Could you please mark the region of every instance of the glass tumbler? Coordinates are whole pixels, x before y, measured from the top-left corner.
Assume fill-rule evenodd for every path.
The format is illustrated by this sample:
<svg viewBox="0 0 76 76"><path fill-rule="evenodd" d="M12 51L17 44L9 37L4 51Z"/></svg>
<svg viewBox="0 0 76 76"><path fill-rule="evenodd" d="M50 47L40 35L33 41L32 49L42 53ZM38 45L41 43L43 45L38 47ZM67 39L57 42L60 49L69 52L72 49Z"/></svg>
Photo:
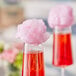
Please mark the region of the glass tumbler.
<svg viewBox="0 0 76 76"><path fill-rule="evenodd" d="M25 48L23 54L23 59L22 72L22 76L44 76L44 55L43 50L44 50L42 46L37 46L25 44Z"/></svg>

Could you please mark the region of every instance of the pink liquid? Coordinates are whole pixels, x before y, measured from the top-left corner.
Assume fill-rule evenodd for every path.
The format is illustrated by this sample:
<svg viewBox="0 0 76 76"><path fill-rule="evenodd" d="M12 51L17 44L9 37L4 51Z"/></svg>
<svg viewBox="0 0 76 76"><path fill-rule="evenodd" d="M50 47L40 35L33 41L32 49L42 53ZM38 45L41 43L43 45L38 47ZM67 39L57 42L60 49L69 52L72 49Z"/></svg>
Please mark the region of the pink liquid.
<svg viewBox="0 0 76 76"><path fill-rule="evenodd" d="M68 66L73 64L72 55L71 41L71 37L70 33L66 34L54 34L53 38L54 36L53 45L53 65L59 67L63 67Z"/></svg>
<svg viewBox="0 0 76 76"><path fill-rule="evenodd" d="M43 56L43 52L39 51L31 51L26 54L23 53L23 66L22 71L22 76L24 76L23 73L25 72L24 69L26 69L26 72L25 76L40 76L44 76L44 63ZM24 64L24 56L26 56L27 60L26 58L27 62L26 60L27 64ZM28 66L25 68L24 65Z"/></svg>

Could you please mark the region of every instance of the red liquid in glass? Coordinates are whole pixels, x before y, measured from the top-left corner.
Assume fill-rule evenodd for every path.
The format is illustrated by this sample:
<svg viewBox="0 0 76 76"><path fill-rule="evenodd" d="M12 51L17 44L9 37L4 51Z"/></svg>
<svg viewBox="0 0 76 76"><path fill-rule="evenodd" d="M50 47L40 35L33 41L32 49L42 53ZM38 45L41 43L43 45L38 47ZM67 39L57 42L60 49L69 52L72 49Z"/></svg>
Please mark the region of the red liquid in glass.
<svg viewBox="0 0 76 76"><path fill-rule="evenodd" d="M26 69L26 73L25 76L44 76L44 60L43 60L43 52L40 51L30 51L30 52L28 52L27 54L23 53L23 68L22 68L22 76L24 76L23 74L25 72L24 69ZM24 56L26 57L26 60L25 61L28 63L24 64ZM26 65L26 68L24 67L24 65ZM26 60L27 60L27 61Z"/></svg>
<svg viewBox="0 0 76 76"><path fill-rule="evenodd" d="M72 55L71 41L71 37L70 33L66 33L68 34L54 34L53 47L53 65L59 67L63 67L68 66L73 64Z"/></svg>

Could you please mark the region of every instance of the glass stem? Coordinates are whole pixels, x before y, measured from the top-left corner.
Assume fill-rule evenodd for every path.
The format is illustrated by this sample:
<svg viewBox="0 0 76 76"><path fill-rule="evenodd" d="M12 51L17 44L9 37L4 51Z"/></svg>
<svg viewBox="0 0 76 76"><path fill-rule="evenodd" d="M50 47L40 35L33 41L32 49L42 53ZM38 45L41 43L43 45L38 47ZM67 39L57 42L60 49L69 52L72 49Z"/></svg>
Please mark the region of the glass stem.
<svg viewBox="0 0 76 76"><path fill-rule="evenodd" d="M62 68L61 69L61 76L64 76L65 75L64 71L65 72L64 70L66 69Z"/></svg>

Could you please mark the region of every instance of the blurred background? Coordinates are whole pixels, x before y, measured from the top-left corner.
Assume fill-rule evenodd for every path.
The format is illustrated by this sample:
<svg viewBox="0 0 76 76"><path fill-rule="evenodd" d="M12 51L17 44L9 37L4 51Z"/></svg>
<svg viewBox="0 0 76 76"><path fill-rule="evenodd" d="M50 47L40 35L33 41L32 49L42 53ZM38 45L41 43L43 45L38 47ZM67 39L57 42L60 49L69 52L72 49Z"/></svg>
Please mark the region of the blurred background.
<svg viewBox="0 0 76 76"><path fill-rule="evenodd" d="M50 29L47 22L48 14L51 8L52 7L59 4L67 4L71 6L72 6L75 20L72 28L72 35L73 55L74 63L73 65L66 68L65 71L65 76L76 76L76 54L75 56L76 52L76 25L75 27L76 23L75 24L76 20L76 0L0 0L0 76L21 76L22 60L23 60L22 55L23 57L22 53L23 47L24 46L22 42L20 40L16 39L16 33L18 24L22 23L25 20L31 18L40 18L44 20L48 28L47 31L50 32L51 35L48 41L44 43L45 50L44 54L45 60L45 64L46 76L61 76L61 69L59 68L53 67L51 63L52 63L52 44L53 38L52 33L52 29Z"/></svg>

